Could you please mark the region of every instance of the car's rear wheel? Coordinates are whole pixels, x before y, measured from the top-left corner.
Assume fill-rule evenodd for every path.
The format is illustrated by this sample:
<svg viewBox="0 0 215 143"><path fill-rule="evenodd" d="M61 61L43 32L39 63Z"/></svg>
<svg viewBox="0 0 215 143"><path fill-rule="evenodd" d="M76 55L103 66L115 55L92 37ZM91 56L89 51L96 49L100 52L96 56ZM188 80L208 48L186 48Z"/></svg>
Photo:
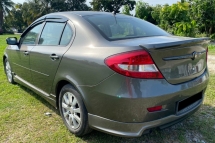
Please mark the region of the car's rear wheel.
<svg viewBox="0 0 215 143"><path fill-rule="evenodd" d="M66 84L61 90L59 97L59 108L61 116L66 126L70 131L71 132L77 136L82 136L90 132L91 130L88 125L88 116L86 108L83 102L79 93L69 84Z"/></svg>
<svg viewBox="0 0 215 143"><path fill-rule="evenodd" d="M13 74L12 73L10 64L7 58L4 60L4 67L7 78L10 83L14 84L15 82L13 78Z"/></svg>

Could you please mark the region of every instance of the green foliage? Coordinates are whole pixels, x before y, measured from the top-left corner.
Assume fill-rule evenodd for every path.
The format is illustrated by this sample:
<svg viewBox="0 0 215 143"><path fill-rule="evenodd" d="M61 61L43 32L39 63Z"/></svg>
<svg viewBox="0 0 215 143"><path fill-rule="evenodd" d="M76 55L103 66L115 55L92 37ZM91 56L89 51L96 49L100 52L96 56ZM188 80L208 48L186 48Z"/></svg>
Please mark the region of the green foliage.
<svg viewBox="0 0 215 143"><path fill-rule="evenodd" d="M211 35L210 34L210 38L214 40L215 40L215 33Z"/></svg>
<svg viewBox="0 0 215 143"><path fill-rule="evenodd" d="M196 33L195 37L199 38L200 37L207 37L207 34L205 33Z"/></svg>
<svg viewBox="0 0 215 143"><path fill-rule="evenodd" d="M7 16L5 16L5 19L3 27L4 27L4 31L11 31L11 28L14 28L18 30L18 32L21 32L28 26L26 22L25 23L23 16L22 18L23 13L22 6L21 4L16 4L14 8L11 10Z"/></svg>
<svg viewBox="0 0 215 143"><path fill-rule="evenodd" d="M154 18L155 23L153 23L157 25L160 24L161 18L160 19L160 15L162 8L162 6L160 5L155 5L157 6L153 7L153 11L151 13L153 20Z"/></svg>
<svg viewBox="0 0 215 143"><path fill-rule="evenodd" d="M213 50L215 50L215 45L210 45L209 44L208 49Z"/></svg>
<svg viewBox="0 0 215 143"><path fill-rule="evenodd" d="M90 2L91 5L93 10L96 11L102 11L111 12L115 11L117 13L121 12L118 10L124 5L128 5L129 9L132 10L134 9L134 4L135 6L136 2L132 0L92 0L94 1Z"/></svg>
<svg viewBox="0 0 215 143"><path fill-rule="evenodd" d="M49 2L50 7L52 12L61 11L88 11L92 9L86 5L86 0L65 0L67 1L63 0L53 0ZM45 0L47 1L49 0Z"/></svg>
<svg viewBox="0 0 215 143"><path fill-rule="evenodd" d="M122 13L126 15L131 15L130 12L129 6L127 5L125 5L122 10Z"/></svg>
<svg viewBox="0 0 215 143"><path fill-rule="evenodd" d="M198 27L203 33L203 31L210 35L214 32L215 32L215 0L190 0L190 11L194 20L198 21Z"/></svg>
<svg viewBox="0 0 215 143"><path fill-rule="evenodd" d="M194 21L190 22L178 22L174 24L174 28L172 29L174 29L173 34L181 36L185 36L194 37L195 35L195 30L196 22Z"/></svg>
<svg viewBox="0 0 215 143"><path fill-rule="evenodd" d="M11 0L0 0L0 29L2 27L3 23L3 19L4 15L8 14L10 10L10 8L12 8L14 4Z"/></svg>
<svg viewBox="0 0 215 143"><path fill-rule="evenodd" d="M164 29L173 34L181 36L195 36L196 24L195 20L192 20L191 16L190 18L189 7L189 3L187 2L180 3L182 2L177 2L177 3L170 6L168 5L163 6L160 12L160 23L159 25Z"/></svg>
<svg viewBox="0 0 215 143"><path fill-rule="evenodd" d="M143 19L152 23L153 23L157 22L153 19L151 12L152 14L153 9L149 4L142 1L138 1L136 5L135 14L136 12L135 16L141 19Z"/></svg>
<svg viewBox="0 0 215 143"><path fill-rule="evenodd" d="M91 10L91 8L86 5L86 0L49 0L29 0L29 1L24 3L23 5L24 15L25 21L29 24L31 23L38 18L44 15L52 12L67 11L80 11Z"/></svg>
<svg viewBox="0 0 215 143"><path fill-rule="evenodd" d="M9 29L14 28L21 32L22 31L35 20L40 17L44 15L52 12L67 11L80 11L91 10L91 8L86 5L86 0L66 0L68 1L62 0L30 0L27 2L22 3L24 4L16 4L14 8L11 9L5 17L4 27L4 31L8 31Z"/></svg>
<svg viewBox="0 0 215 143"><path fill-rule="evenodd" d="M215 45L214 44L210 44L209 46L208 44L208 51L210 55L215 55Z"/></svg>

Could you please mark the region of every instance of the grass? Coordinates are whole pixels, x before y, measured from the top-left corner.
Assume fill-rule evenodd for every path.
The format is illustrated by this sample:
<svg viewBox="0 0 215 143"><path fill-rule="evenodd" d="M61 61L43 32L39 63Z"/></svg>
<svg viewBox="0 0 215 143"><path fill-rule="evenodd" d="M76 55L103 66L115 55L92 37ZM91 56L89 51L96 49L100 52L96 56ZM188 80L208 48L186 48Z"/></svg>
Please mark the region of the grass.
<svg viewBox="0 0 215 143"><path fill-rule="evenodd" d="M211 55L215 55L215 44L212 44L208 46L209 54Z"/></svg>
<svg viewBox="0 0 215 143"><path fill-rule="evenodd" d="M211 74L210 81L209 85L206 92L206 97L202 106L200 110L190 117L183 122L169 128L161 131L155 130L151 133L143 136L139 138L124 138L112 136L107 134L96 131L94 131L87 136L80 138L75 136L69 132L63 124L58 112L52 106L39 96L26 88L18 84L12 85L7 82L6 77L3 70L3 65L0 61L0 129L0 142L9 142L13 143L16 142L61 142L59 143L68 142L100 142L105 143L120 142L124 143L125 142L129 143L132 142L147 142L152 143L163 142L167 143L178 142L191 142L195 138L200 141L203 140L206 142L215 142L215 138L214 134L215 130L215 91L214 93L215 85L215 75ZM2 56L6 45L5 38L12 35L0 35L0 52ZM43 114L47 112L52 113L52 116L48 117Z"/></svg>

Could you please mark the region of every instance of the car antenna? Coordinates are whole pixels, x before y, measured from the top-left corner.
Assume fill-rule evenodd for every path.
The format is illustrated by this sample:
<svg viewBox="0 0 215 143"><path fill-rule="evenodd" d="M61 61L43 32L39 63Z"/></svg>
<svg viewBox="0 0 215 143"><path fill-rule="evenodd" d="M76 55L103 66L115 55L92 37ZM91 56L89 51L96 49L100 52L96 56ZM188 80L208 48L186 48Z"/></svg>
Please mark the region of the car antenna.
<svg viewBox="0 0 215 143"><path fill-rule="evenodd" d="M116 15L116 11L115 10L112 12L114 16Z"/></svg>
<svg viewBox="0 0 215 143"><path fill-rule="evenodd" d="M115 18L116 23L117 25L117 21L115 15L116 17L116 11L119 7L119 4L117 8L114 8L114 11L112 12ZM121 1L120 4L121 5L123 1Z"/></svg>
<svg viewBox="0 0 215 143"><path fill-rule="evenodd" d="M116 16L115 18L116 14L116 11L115 10L111 13L113 13L115 20L115 21L117 25Z"/></svg>

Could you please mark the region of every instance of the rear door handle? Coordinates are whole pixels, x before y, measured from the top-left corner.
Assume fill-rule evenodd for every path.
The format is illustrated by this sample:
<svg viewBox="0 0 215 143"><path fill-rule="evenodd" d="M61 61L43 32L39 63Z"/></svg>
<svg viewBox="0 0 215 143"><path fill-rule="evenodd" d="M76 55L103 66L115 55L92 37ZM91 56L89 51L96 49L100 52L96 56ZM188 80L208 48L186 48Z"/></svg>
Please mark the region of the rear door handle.
<svg viewBox="0 0 215 143"><path fill-rule="evenodd" d="M50 57L53 61L54 60L60 59L58 58L60 57L55 54L51 54Z"/></svg>
<svg viewBox="0 0 215 143"><path fill-rule="evenodd" d="M29 55L29 52L28 51L24 51L24 55Z"/></svg>

